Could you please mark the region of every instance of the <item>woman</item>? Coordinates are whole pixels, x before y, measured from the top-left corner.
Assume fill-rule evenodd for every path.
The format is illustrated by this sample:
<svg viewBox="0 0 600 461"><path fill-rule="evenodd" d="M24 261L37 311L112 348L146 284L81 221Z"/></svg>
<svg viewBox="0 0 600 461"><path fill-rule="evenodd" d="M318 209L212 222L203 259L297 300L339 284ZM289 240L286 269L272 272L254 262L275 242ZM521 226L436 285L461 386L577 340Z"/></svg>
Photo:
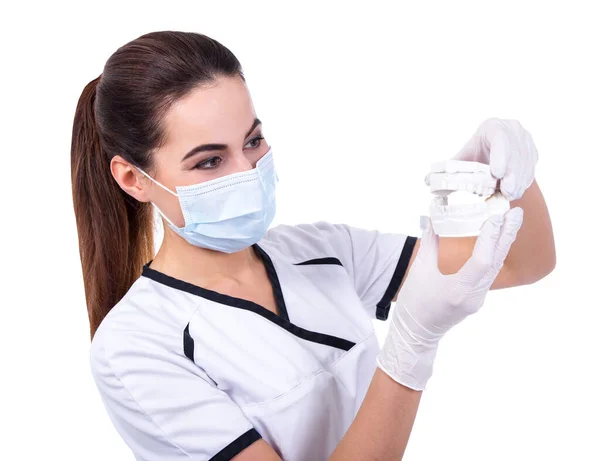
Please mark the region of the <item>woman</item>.
<svg viewBox="0 0 600 461"><path fill-rule="evenodd" d="M205 35L180 32L149 32L118 49L108 60L101 75L86 86L76 108L71 155L74 202L92 340L90 356L93 375L111 420L138 460L343 460L400 459L407 443L422 392L431 373L439 339L454 325L480 308L488 289L533 282L552 270L554 250L545 205L533 177L516 179L508 151L495 155L506 163L504 183L519 199L507 214L485 222L478 239L438 239L425 219L422 238L360 229L326 222L268 228L275 213L276 174L273 151L264 138L238 60L226 47ZM380 352L371 319L385 320L396 297L388 335ZM161 248L154 255L152 222L153 206L162 215L165 232ZM523 227L511 253L506 256L522 223L523 210L536 216ZM486 150L473 145L463 151L485 162ZM480 131L473 139L482 140L490 131Z"/></svg>

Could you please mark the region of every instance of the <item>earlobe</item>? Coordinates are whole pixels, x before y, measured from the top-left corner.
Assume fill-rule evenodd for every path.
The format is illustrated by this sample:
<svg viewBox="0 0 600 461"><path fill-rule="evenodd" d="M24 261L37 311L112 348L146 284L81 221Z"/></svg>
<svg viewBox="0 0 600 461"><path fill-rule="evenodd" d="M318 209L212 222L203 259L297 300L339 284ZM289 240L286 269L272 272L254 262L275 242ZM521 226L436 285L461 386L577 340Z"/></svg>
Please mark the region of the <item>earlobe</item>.
<svg viewBox="0 0 600 461"><path fill-rule="evenodd" d="M145 184L146 178L130 163L125 160L120 156L116 155L111 159L110 168L112 175L123 191L124 191L136 199L141 202L148 202L149 198L147 197Z"/></svg>

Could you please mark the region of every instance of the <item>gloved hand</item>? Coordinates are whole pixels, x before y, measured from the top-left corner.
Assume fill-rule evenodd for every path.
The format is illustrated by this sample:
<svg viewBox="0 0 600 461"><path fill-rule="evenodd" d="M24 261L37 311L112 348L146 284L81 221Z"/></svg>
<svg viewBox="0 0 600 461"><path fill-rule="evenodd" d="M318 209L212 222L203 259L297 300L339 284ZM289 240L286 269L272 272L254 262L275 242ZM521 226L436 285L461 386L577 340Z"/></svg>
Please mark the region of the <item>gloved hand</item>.
<svg viewBox="0 0 600 461"><path fill-rule="evenodd" d="M523 209L516 206L502 215L494 215L484 222L471 257L456 274L442 275L438 268L438 257L439 237L433 232L430 217L422 217L423 234L418 252L399 294L385 342L376 359L377 366L398 382L415 390L424 390L433 370L433 365L439 341L448 330L468 316L479 310L489 289L500 270L522 223Z"/></svg>
<svg viewBox="0 0 600 461"><path fill-rule="evenodd" d="M492 175L500 180L500 190L511 201L520 198L534 180L535 167L538 160L538 153L530 133L524 129L518 120L491 118L483 122L472 137L457 154L451 158L455 160L474 161L489 164Z"/></svg>

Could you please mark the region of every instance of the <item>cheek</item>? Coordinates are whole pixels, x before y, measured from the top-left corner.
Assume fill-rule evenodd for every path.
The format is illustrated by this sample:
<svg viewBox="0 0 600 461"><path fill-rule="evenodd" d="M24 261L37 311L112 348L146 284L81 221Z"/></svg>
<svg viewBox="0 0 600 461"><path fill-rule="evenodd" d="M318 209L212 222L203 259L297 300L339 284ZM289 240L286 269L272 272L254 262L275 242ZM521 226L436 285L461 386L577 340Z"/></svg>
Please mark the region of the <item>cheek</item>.
<svg viewBox="0 0 600 461"><path fill-rule="evenodd" d="M167 209L169 219L178 227L183 227L185 224L183 215L179 201L178 197L170 196L167 204L168 210Z"/></svg>
<svg viewBox="0 0 600 461"><path fill-rule="evenodd" d="M271 146L265 143L263 147L259 151L259 152L256 156L256 160L258 160L268 153L267 152L271 149Z"/></svg>
<svg viewBox="0 0 600 461"><path fill-rule="evenodd" d="M172 223L178 227L183 227L185 223L178 197L168 192L157 185L156 187L152 198L155 204L160 210ZM176 193L176 185L183 185L185 180L180 173L176 170L175 166L159 161L162 159L157 159L157 167L160 172L157 179L171 191ZM167 222L164 223L168 226Z"/></svg>
<svg viewBox="0 0 600 461"><path fill-rule="evenodd" d="M160 199L156 199L154 203L166 217L178 227L183 227L185 224L184 219L178 197L170 195L164 194L168 196L161 196Z"/></svg>

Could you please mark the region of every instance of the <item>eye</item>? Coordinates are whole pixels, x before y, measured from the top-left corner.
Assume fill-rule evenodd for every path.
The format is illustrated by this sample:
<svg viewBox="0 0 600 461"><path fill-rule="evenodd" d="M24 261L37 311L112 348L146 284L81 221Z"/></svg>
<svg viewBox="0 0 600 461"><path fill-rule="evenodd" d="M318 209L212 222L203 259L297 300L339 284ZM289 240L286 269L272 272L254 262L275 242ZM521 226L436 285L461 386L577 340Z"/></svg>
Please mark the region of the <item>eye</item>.
<svg viewBox="0 0 600 461"><path fill-rule="evenodd" d="M197 164L192 168L197 169L201 169L205 170L209 169L213 169L219 166L222 161L222 158L217 156L213 156L202 161ZM247 145L253 143L255 143L250 147L254 149L261 147L261 142L264 138L261 133L250 140Z"/></svg>
<svg viewBox="0 0 600 461"><path fill-rule="evenodd" d="M262 134L257 135L257 136L250 140L248 144L255 142L255 143L258 142L258 144L256 144L252 147L254 148L256 148L260 147L261 143L261 139L262 141L264 138L262 135Z"/></svg>
<svg viewBox="0 0 600 461"><path fill-rule="evenodd" d="M222 160L220 157L214 156L202 161L195 166L194 169L211 169L215 168L220 164Z"/></svg>

